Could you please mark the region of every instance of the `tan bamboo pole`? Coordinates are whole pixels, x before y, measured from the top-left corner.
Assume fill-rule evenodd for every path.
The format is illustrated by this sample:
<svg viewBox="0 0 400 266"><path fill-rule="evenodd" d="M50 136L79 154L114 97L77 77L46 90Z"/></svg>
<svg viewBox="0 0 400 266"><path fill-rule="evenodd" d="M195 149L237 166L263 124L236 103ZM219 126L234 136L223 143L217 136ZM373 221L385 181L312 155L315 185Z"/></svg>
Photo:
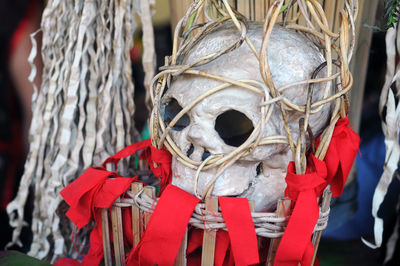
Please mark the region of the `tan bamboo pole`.
<svg viewBox="0 0 400 266"><path fill-rule="evenodd" d="M104 253L104 262L105 266L111 266L113 265L112 261L111 252L111 242L110 237L109 226L108 209L102 209L101 211L102 231L103 247Z"/></svg>
<svg viewBox="0 0 400 266"><path fill-rule="evenodd" d="M267 259L266 266L273 266L276 254L281 238L273 238L275 239L271 239L269 247ZM291 201L287 199L283 199L285 200L280 200L277 205L277 209L276 211L277 217L286 217L289 211L291 203ZM283 223L279 225L284 225L284 223Z"/></svg>
<svg viewBox="0 0 400 266"><path fill-rule="evenodd" d="M182 240L182 242L175 261L175 266L185 266L187 265L186 254L188 238L188 232L187 229Z"/></svg>
<svg viewBox="0 0 400 266"><path fill-rule="evenodd" d="M201 264L202 266L213 265L214 263L215 246L216 238L216 230L210 229L212 230L204 230L203 237L202 253ZM213 212L217 212L218 210L218 199L216 198L209 198L205 199L206 211Z"/></svg>
<svg viewBox="0 0 400 266"><path fill-rule="evenodd" d="M113 207L115 206L111 207L111 217L112 227L113 239L114 251L115 263L117 266L121 265L125 265L125 255L123 239L123 234L122 217L121 208L119 207Z"/></svg>
<svg viewBox="0 0 400 266"><path fill-rule="evenodd" d="M132 205L132 222L133 242L133 248L135 248L138 244L140 240L141 236L140 226L141 222L140 210L136 205ZM138 194L143 188L143 184L141 183L133 183L131 187L131 189L134 194Z"/></svg>
<svg viewBox="0 0 400 266"><path fill-rule="evenodd" d="M156 194L155 187L150 186L146 186L144 189L144 193L152 199L154 199L156 198ZM143 225L142 229L142 233L144 232L151 217L151 213L143 212L142 213Z"/></svg>

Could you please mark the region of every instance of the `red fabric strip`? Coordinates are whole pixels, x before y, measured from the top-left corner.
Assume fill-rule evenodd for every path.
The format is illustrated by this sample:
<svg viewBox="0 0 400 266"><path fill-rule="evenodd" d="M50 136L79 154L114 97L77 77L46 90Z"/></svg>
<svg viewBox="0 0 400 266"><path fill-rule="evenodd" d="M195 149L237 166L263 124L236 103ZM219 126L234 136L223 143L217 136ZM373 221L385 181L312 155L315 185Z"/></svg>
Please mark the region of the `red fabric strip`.
<svg viewBox="0 0 400 266"><path fill-rule="evenodd" d="M357 153L359 149L360 138L349 126L349 119L347 118L339 119L335 127L331 141L324 160L326 163L328 171L328 183L332 184L332 189L333 197L339 197L342 193L347 177L350 171Z"/></svg>
<svg viewBox="0 0 400 266"><path fill-rule="evenodd" d="M330 183L333 196L337 197L341 195L345 183L357 153L360 140L359 136L349 127L349 121L347 117L343 119L339 119L335 127L329 147L326 155L324 161L320 161L311 154L308 159L308 165L305 175L296 175L294 161L289 164L286 180L287 184L285 195L295 201L295 206L277 252L275 260L275 265L298 265L299 261L303 265L309 265L311 262L314 248L311 242L311 235L318 219L319 211L316 197L321 195L326 186Z"/></svg>
<svg viewBox="0 0 400 266"><path fill-rule="evenodd" d="M296 175L294 161L289 164L286 178L287 186L285 192L285 196L289 197L295 201L295 206L278 248L274 263L277 266L297 266L300 261L302 265L310 265L311 263L314 248L311 242L311 237L319 216L319 209L317 199L317 195L321 194L326 185L327 170L324 162L311 155L308 159L308 167L305 175Z"/></svg>
<svg viewBox="0 0 400 266"><path fill-rule="evenodd" d="M143 150L139 158L146 160L148 165L155 176L160 179L161 193L167 184L171 183L172 174L171 167L172 157L166 148L162 149L158 149L152 146L151 139L147 139L138 143L133 144L126 147L104 161L103 166L105 168L107 163L113 163L116 169L120 159L130 156L141 150Z"/></svg>
<svg viewBox="0 0 400 266"><path fill-rule="evenodd" d="M252 218L248 200L244 198L219 197L219 202L222 214L224 218L228 231L231 243L232 250L235 262L235 264L239 266L244 265L250 265L259 263L258 243Z"/></svg>
<svg viewBox="0 0 400 266"><path fill-rule="evenodd" d="M128 265L157 265L161 266L168 265L173 265L178 252L190 218L193 212L195 207L200 200L187 192L173 185L168 185L165 189L161 196L151 217L145 232L136 249L130 253L127 262Z"/></svg>
<svg viewBox="0 0 400 266"><path fill-rule="evenodd" d="M311 242L311 236L319 215L318 205L315 193L312 189L301 193L300 193L297 199L296 206L293 211L290 219L277 251L274 264L276 266L288 266L290 265L297 266L301 260L301 265L310 265L314 248ZM306 252L309 256L305 256L303 261L303 256ZM310 242L312 246L309 246Z"/></svg>
<svg viewBox="0 0 400 266"><path fill-rule="evenodd" d="M60 192L61 195L69 206L71 207L66 214L69 219L77 225L79 229L80 229L88 223L91 217L92 212L92 203L94 199L96 191L100 188L107 178L115 176L115 173L107 171L102 168L89 168L78 178Z"/></svg>
<svg viewBox="0 0 400 266"><path fill-rule="evenodd" d="M128 157L132 155L141 150L151 147L151 141L152 140L148 139L143 141L136 143L130 145L117 152L115 155L111 156L104 161L103 163L103 167L106 168L106 164L109 163L113 163L116 169L120 159Z"/></svg>
<svg viewBox="0 0 400 266"><path fill-rule="evenodd" d="M128 178L120 177L115 173L107 171L102 168L89 168L78 178L60 192L65 201L70 205L70 209L67 213L68 218L76 224L80 228L88 224L92 217L95 222L95 226L90 235L90 248L88 254L86 254L82 262L83 265L98 265L101 261L103 257L103 249L100 212L100 208L110 208L114 201L128 189L131 183L138 178ZM71 261L65 260L57 261L58 265L67 265ZM111 177L116 177L118 178L108 179Z"/></svg>
<svg viewBox="0 0 400 266"><path fill-rule="evenodd" d="M285 196L293 200L296 200L300 192L304 191L313 190L315 189L316 195L320 195L325 188L327 184L326 180L327 174L327 169L325 164L323 161L319 160L313 155L311 154L308 159L308 166L305 174L301 175L296 174L295 166L294 162L290 162L288 166L287 175L285 180L287 184L285 191Z"/></svg>
<svg viewBox="0 0 400 266"><path fill-rule="evenodd" d="M187 250L187 265L191 266L200 265L201 263L201 252L198 252L197 248L202 247L204 230L196 229L192 229L189 233L188 243ZM214 266L226 266L231 264L228 264L230 250L229 247L229 237L228 232L222 230L218 230L216 234L215 252L214 261Z"/></svg>
<svg viewBox="0 0 400 266"><path fill-rule="evenodd" d="M216 236L216 243L214 261L215 266L230 265L228 261L226 264L227 253L230 252L229 245L229 233L223 230L218 230Z"/></svg>
<svg viewBox="0 0 400 266"><path fill-rule="evenodd" d="M71 258L61 258L57 260L53 265L56 266L79 266L82 264L80 263L76 260Z"/></svg>

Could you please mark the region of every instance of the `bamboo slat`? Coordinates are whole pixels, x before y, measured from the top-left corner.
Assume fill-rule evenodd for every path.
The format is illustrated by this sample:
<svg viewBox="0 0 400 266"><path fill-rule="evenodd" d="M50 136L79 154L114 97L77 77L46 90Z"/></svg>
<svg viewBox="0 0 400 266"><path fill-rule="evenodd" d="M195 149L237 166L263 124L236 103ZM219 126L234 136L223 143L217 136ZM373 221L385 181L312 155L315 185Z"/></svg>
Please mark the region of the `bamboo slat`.
<svg viewBox="0 0 400 266"><path fill-rule="evenodd" d="M265 2L263 1L255 1L255 6L254 4L255 12L255 19L256 21L260 21L264 19L265 15L264 14L265 6Z"/></svg>
<svg viewBox="0 0 400 266"><path fill-rule="evenodd" d="M237 5L237 10L251 20L261 21L265 18L266 12L270 6L274 1L266 0L262 1L256 0L229 0L228 2L234 9ZM318 0L323 7L326 13L329 25L333 25L332 28L336 33L340 27L339 12L344 6L345 0L339 0L335 1L331 0ZM171 12L171 23L173 30L179 19L183 16L185 12L192 2L192 0L170 0ZM299 10L298 7L290 10L288 18L292 19L295 18L296 13L292 10ZM299 24L303 25L307 24L302 16L299 20ZM376 0L371 1L376 3ZM297 6L297 3L293 4ZM362 6L362 3L359 5Z"/></svg>
<svg viewBox="0 0 400 266"><path fill-rule="evenodd" d="M350 93L350 99L351 103L350 110L350 120L352 121L353 129L358 133L360 126L362 105L368 65L369 55L373 30L362 25L375 25L376 12L379 2L378 0L373 0L369 1L365 0L361 0L359 6L359 12L358 19L356 23L356 37L357 35L355 54L354 52L353 58L350 64L350 70L353 74L354 78L354 83L353 88Z"/></svg>
<svg viewBox="0 0 400 266"><path fill-rule="evenodd" d="M333 31L336 32L338 32L340 28L340 16L339 11L343 9L345 6L344 4L345 0L338 0L334 2L336 2L335 15L335 20L333 25L334 25Z"/></svg>
<svg viewBox="0 0 400 266"><path fill-rule="evenodd" d="M214 263L215 243L216 239L216 231L214 230L204 230L203 237L202 261L202 266L204 266L213 265ZM218 211L218 199L216 198L207 198L205 202L206 206L206 211L214 212Z"/></svg>
<svg viewBox="0 0 400 266"><path fill-rule="evenodd" d="M133 247L135 247L137 246L139 242L141 237L140 226L140 210L136 205L132 205L132 222L133 242ZM141 183L133 183L131 187L132 192L136 194L140 192L143 188L143 184Z"/></svg>
<svg viewBox="0 0 400 266"><path fill-rule="evenodd" d="M123 238L123 234L122 217L121 208L117 207L111 207L111 217L112 225L113 239L114 249L115 259L116 265L125 265L125 255Z"/></svg>
<svg viewBox="0 0 400 266"><path fill-rule="evenodd" d="M281 238L274 238L276 239L271 239L269 248L268 253L266 265L269 266L273 266L274 260L280 241ZM277 209L276 212L278 217L286 217L288 210L289 212L291 201L287 199L283 199L285 200L280 200L277 205Z"/></svg>
<svg viewBox="0 0 400 266"><path fill-rule="evenodd" d="M238 11L242 14L247 17L249 17L250 9L249 5L248 0L244 0L246 1L238 1Z"/></svg>
<svg viewBox="0 0 400 266"><path fill-rule="evenodd" d="M325 0L324 3L323 7L326 13L327 18L329 25L334 25L335 21L335 17L337 17L336 5L336 1L329 0Z"/></svg>
<svg viewBox="0 0 400 266"><path fill-rule="evenodd" d="M145 188L144 186L144 193L150 197L150 198L155 199L156 193L155 187L150 186L146 186ZM151 213L148 213L144 212L142 216L141 216L143 220L142 235L146 228L151 216Z"/></svg>
<svg viewBox="0 0 400 266"><path fill-rule="evenodd" d="M109 227L108 213L108 209L103 209L101 210L102 228L103 250L104 250L104 260L105 266L112 266L111 246Z"/></svg>
<svg viewBox="0 0 400 266"><path fill-rule="evenodd" d="M325 212L329 210L330 206L330 202L332 197L332 192L329 190L331 189L326 189L323 194L322 200L321 207L322 212ZM314 245L314 252L311 265L314 265L318 248L322 233L322 231L320 231L315 233L314 234L312 240L312 241Z"/></svg>
<svg viewBox="0 0 400 266"><path fill-rule="evenodd" d="M182 241L177 257L176 256L175 266L185 266L187 265L186 256L187 244L188 236L188 232L187 229L183 238Z"/></svg>

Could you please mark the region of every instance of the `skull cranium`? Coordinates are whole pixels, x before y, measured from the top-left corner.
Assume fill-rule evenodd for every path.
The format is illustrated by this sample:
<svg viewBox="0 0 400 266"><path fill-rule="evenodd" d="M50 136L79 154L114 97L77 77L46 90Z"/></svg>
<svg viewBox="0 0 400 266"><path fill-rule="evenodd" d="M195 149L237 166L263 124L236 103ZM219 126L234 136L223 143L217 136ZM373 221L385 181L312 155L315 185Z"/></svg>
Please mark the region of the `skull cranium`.
<svg viewBox="0 0 400 266"><path fill-rule="evenodd" d="M260 94L231 85L223 90L208 95L187 112L175 125L170 132L172 139L190 159L201 162L211 155L229 154L245 142L262 118L261 105L263 98ZM284 178L288 161L293 160L291 152L287 144L258 145L247 155L238 159L216 178L217 168L202 170L196 180L196 170L181 163L178 158L174 158L172 166L174 171L173 184L193 194L204 197L205 189L215 179L212 194L220 196L234 196L245 197L255 201L256 210L261 210L275 203L283 194L286 184ZM325 59L314 44L304 36L297 32L275 25L268 46L268 61L276 87L280 88L288 84L309 79L314 71ZM185 74L175 78L161 100L161 114L166 124L178 113L200 96L221 85L220 81L203 77ZM240 47L206 64L193 68L198 70L236 80L254 80L264 85L259 68L259 60L244 42ZM187 65L206 55L217 52L223 47L237 39L240 34L234 26L228 24L215 29L195 45L182 61ZM286 136L282 115L276 104L271 104L272 114L264 126L262 137ZM286 98L299 105L305 105L308 85L303 84L288 88L281 92ZM314 134L318 136L325 125L330 113L330 105L326 105L319 113L311 115L309 124ZM249 23L247 35L256 49L260 50L262 38L262 25L257 23ZM295 139L297 139L299 129L298 120L303 114L288 109L288 121ZM313 101L323 98L323 85L319 84L314 87Z"/></svg>

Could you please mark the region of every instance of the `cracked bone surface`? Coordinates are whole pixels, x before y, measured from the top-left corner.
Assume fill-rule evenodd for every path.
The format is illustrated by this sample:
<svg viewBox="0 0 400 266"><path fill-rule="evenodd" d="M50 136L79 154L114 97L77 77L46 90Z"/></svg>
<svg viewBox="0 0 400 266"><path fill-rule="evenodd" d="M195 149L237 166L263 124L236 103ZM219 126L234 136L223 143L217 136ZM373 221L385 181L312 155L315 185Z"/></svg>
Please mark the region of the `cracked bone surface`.
<svg viewBox="0 0 400 266"><path fill-rule="evenodd" d="M186 113L170 131L170 135L179 148L193 160L202 161L210 155L228 154L244 142L261 119L261 109L260 105L263 101L263 95L248 90L231 86L205 98ZM286 184L284 179L288 163L293 159L289 146L285 144L270 144L257 146L251 153L239 159L217 178L212 191L212 195L246 197L254 202L257 211L272 207L283 194ZM309 79L314 71L325 59L314 44L304 36L294 31L278 26L274 26L267 50L269 64L276 87L279 88L291 83ZM163 96L161 102L161 112L164 120L167 125L179 111L210 90L222 83L218 81L194 75L182 74L173 79L169 88ZM256 80L264 85L259 68L259 61L244 41L239 48L203 65L192 68L236 80ZM183 65L190 64L199 58L219 51L237 40L241 34L231 23L214 29L197 43L182 60ZM197 194L195 190L195 178L196 170L185 166L177 158L173 158L172 169L174 173L172 183L177 186L193 194L204 196L205 190L217 172L216 168L201 171L197 183ZM281 113L277 104L273 104L272 115L265 125L262 137L286 135ZM319 135L330 116L330 107L328 103L319 113L311 115L309 124L315 136ZM283 95L296 104L305 105L308 85L298 85L282 91ZM262 24L249 22L247 35L259 52L262 40ZM293 140L298 140L298 121L304 114L288 110L288 121L292 131ZM315 85L312 101L322 99L326 83ZM317 77L322 77L326 75L322 70Z"/></svg>

